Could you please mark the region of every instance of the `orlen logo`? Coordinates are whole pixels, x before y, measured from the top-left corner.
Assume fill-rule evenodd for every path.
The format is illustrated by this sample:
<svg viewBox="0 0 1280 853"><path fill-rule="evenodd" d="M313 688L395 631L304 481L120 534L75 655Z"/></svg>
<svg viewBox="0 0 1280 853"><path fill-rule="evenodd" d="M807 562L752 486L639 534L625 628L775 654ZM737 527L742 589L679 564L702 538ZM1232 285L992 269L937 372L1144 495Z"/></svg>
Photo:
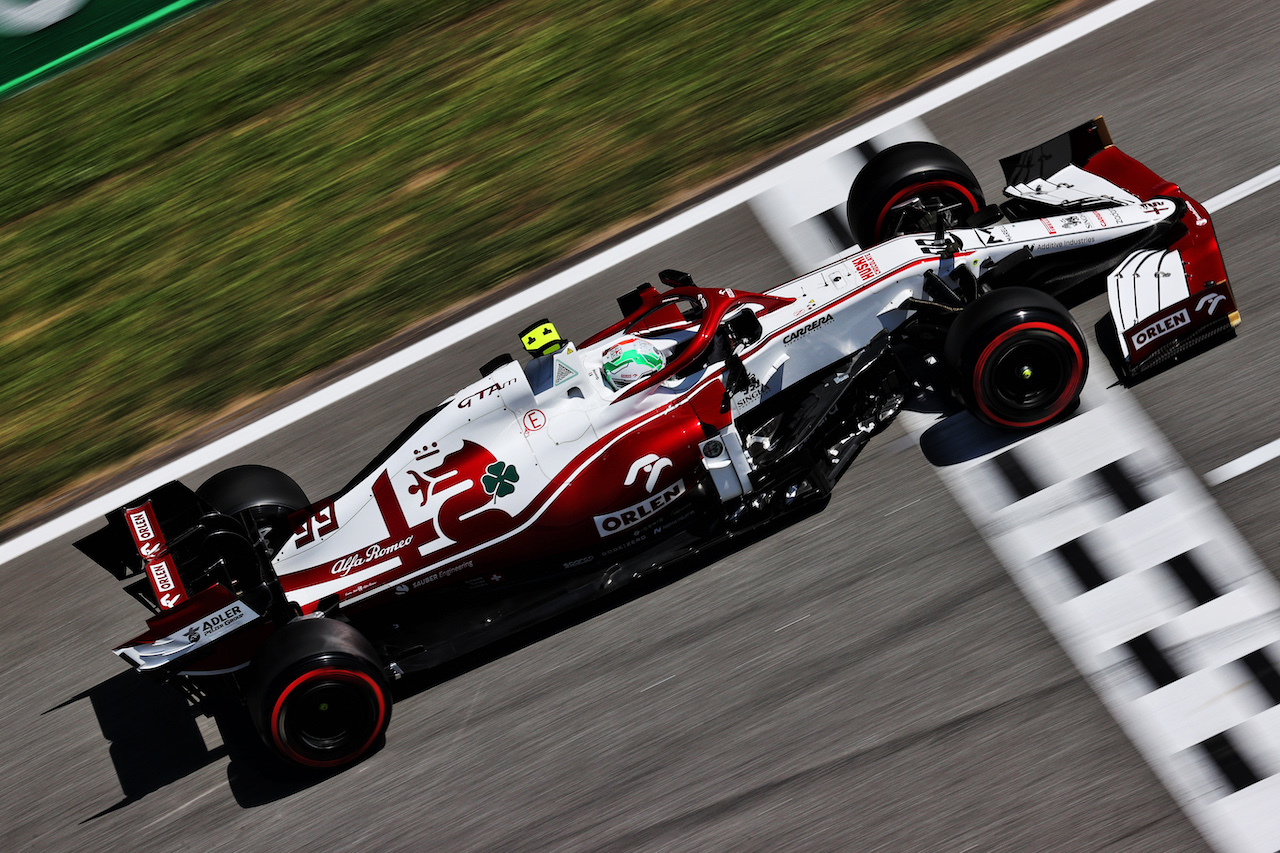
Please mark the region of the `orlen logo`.
<svg viewBox="0 0 1280 853"><path fill-rule="evenodd" d="M1140 330L1132 336L1135 347L1142 347L1155 340L1191 322L1186 308L1175 313L1159 320Z"/></svg>
<svg viewBox="0 0 1280 853"><path fill-rule="evenodd" d="M146 560L152 559L165 548L165 542L149 500L140 506L124 509L129 530L139 554Z"/></svg>
<svg viewBox="0 0 1280 853"><path fill-rule="evenodd" d="M156 584L157 590L162 593L172 591L176 585L173 579L170 567L166 561L160 561L150 565L149 568Z"/></svg>
<svg viewBox="0 0 1280 853"><path fill-rule="evenodd" d="M185 599L186 593L171 556L167 554L159 559L148 562L145 567L148 576L150 580L158 602L163 610L169 610Z"/></svg>
<svg viewBox="0 0 1280 853"><path fill-rule="evenodd" d="M134 534L137 540L141 542L149 541L155 537L155 533L144 507L129 513L129 521L133 528Z"/></svg>
<svg viewBox="0 0 1280 853"><path fill-rule="evenodd" d="M652 493L663 470L673 465L672 461L665 457L660 457L655 454L647 454L633 462L624 481L624 486L630 486L637 482L640 473L644 472L648 475L645 484L646 491Z"/></svg>
<svg viewBox="0 0 1280 853"><path fill-rule="evenodd" d="M869 255L865 254L855 257L853 260L854 267L861 280L865 282L879 275L880 271L874 258Z"/></svg>
<svg viewBox="0 0 1280 853"><path fill-rule="evenodd" d="M686 491L682 479L644 501L622 510L613 513L593 517L599 534L604 537L629 528L642 522L680 496Z"/></svg>

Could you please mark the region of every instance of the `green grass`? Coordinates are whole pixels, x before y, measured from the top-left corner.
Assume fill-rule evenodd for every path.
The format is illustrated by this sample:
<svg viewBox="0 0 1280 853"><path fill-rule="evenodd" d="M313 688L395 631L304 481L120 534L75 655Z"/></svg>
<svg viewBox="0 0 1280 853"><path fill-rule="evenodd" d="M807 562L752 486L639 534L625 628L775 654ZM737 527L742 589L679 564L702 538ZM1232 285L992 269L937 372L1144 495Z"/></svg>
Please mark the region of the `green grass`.
<svg viewBox="0 0 1280 853"><path fill-rule="evenodd" d="M196 425L232 402L278 387L362 349L448 304L535 269L617 224L660 209L664 201L851 113L998 34L1038 19L1063 0L654 0L480 2L476 0L229 0L0 106L0 414L0 516Z"/></svg>

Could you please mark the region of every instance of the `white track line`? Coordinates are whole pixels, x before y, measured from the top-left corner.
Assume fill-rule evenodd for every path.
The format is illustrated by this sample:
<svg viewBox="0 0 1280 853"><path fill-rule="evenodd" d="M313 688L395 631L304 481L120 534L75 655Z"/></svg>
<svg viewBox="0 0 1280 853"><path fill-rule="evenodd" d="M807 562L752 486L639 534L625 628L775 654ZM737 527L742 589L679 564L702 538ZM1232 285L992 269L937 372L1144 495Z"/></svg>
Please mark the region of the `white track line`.
<svg viewBox="0 0 1280 853"><path fill-rule="evenodd" d="M586 279L721 214L777 184L777 173L798 161L820 161L937 108L1092 33L1137 10L1152 4L1156 0L1116 0L1110 3L804 153L793 160L734 187L611 248L590 257L540 283L286 407L0 545L0 565L93 521L132 498L205 466L360 391L550 297L571 288Z"/></svg>
<svg viewBox="0 0 1280 853"><path fill-rule="evenodd" d="M1210 215L1222 209L1280 181L1280 164L1252 179L1215 196L1203 204Z"/></svg>
<svg viewBox="0 0 1280 853"><path fill-rule="evenodd" d="M1280 438L1252 451L1205 474L1204 479L1208 485L1214 486L1246 473L1280 456ZM1210 199L1204 205L1207 211L1212 214L1253 194L1280 182L1280 164L1251 179Z"/></svg>
<svg viewBox="0 0 1280 853"><path fill-rule="evenodd" d="M1018 438L980 457L935 461L935 471L1036 611L1171 794L1212 846L1222 853L1274 853L1280 845L1280 819L1274 807L1280 779L1280 707L1264 693L1260 675L1251 675L1243 659L1257 653L1271 661L1280 645L1280 586L1131 394L1095 377L1085 388L1078 414L1051 429ZM977 423L960 415L950 423L951 442L979 448ZM899 415L901 424L919 437L941 420L938 416L908 410ZM1141 499L1138 506L1127 507L1102 472L1113 467ZM1163 682L1150 673L1153 653L1170 670ZM1031 488L1023 492L1008 469L1016 467ZM1228 773L1237 766L1256 776L1252 781ZM1135 639L1152 652L1141 662ZM1195 601L1193 589L1209 589L1206 600ZM1185 560L1182 578L1172 569L1175 560ZM1092 569L1096 582L1079 570L1082 564ZM1091 351L1094 364L1106 362L1100 352Z"/></svg>
<svg viewBox="0 0 1280 853"><path fill-rule="evenodd" d="M1248 472L1280 456L1280 438L1269 443L1246 454L1239 458L1210 471L1204 475L1204 479L1207 484L1213 486L1218 485L1230 479Z"/></svg>

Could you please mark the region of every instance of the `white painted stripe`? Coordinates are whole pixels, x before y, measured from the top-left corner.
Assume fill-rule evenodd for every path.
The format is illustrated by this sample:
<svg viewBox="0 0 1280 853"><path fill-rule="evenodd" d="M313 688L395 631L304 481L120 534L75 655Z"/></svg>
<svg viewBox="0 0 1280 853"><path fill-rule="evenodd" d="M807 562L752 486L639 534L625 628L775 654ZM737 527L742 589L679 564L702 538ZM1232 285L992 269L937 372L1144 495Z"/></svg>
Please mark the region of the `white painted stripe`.
<svg viewBox="0 0 1280 853"><path fill-rule="evenodd" d="M1135 712L1146 716L1146 724L1158 729L1156 739L1173 752L1191 748L1211 737L1243 723L1271 708L1270 700L1243 666L1229 665L1224 667L1202 670L1134 700Z"/></svg>
<svg viewBox="0 0 1280 853"><path fill-rule="evenodd" d="M1280 711L1239 659L1257 650L1280 648L1280 587L1131 395L1095 377L1086 389L1080 414L1061 425L1008 442L1017 459L1043 489L1026 498L996 505L986 496L1009 491L992 453L935 469L1026 597L1175 798L1213 847L1225 853L1274 851L1280 838L1280 820L1273 818L1276 791L1280 789ZM1079 429L1085 423L1099 445L1114 443L1131 451L1118 458L1149 502L1130 512L1102 486L1093 466L1118 457L1102 450L1083 455L1076 468L1061 456L1059 436ZM1223 733L1261 781L1235 793L1201 744ZM1220 595L1199 606L1164 561L1187 550ZM1179 677L1158 690L1125 644L1143 634L1157 646ZM1106 581L1086 591L1061 557L1045 551L1075 537ZM917 434L933 426L937 418L905 410L899 422ZM983 448L990 442L975 434L970 440Z"/></svg>
<svg viewBox="0 0 1280 853"><path fill-rule="evenodd" d="M1280 181L1280 164L1257 176L1215 196L1204 203L1205 210L1212 214Z"/></svg>
<svg viewBox="0 0 1280 853"><path fill-rule="evenodd" d="M1265 445L1250 452L1207 473L1204 478L1209 485L1217 485L1248 472L1280 456L1280 437ZM1280 182L1280 164L1261 174L1209 199L1204 205L1207 211L1212 214L1255 193Z"/></svg>
<svg viewBox="0 0 1280 853"><path fill-rule="evenodd" d="M1275 439L1269 443L1217 468L1213 469L1204 476L1205 481L1210 485L1217 485L1235 477L1246 473L1280 456L1280 439Z"/></svg>
<svg viewBox="0 0 1280 853"><path fill-rule="evenodd" d="M1280 799L1280 776L1272 776L1213 803L1205 811L1206 822L1212 836L1218 839L1223 849L1241 853L1273 853L1280 848L1280 809L1275 808Z"/></svg>
<svg viewBox="0 0 1280 853"><path fill-rule="evenodd" d="M991 82L1156 1L1152 0L1116 0L855 128L779 166L706 201L485 310L239 430L62 515L0 545L0 565L99 518L130 499L218 460L470 337L641 252L674 237L737 206L777 184L779 174L799 162L820 162L865 140L901 125Z"/></svg>
<svg viewBox="0 0 1280 853"><path fill-rule="evenodd" d="M1074 597L1060 605L1060 618L1070 626L1066 638L1078 645L1084 654L1095 657L1165 624L1188 611L1194 605L1156 568L1143 571L1130 571L1093 589Z"/></svg>

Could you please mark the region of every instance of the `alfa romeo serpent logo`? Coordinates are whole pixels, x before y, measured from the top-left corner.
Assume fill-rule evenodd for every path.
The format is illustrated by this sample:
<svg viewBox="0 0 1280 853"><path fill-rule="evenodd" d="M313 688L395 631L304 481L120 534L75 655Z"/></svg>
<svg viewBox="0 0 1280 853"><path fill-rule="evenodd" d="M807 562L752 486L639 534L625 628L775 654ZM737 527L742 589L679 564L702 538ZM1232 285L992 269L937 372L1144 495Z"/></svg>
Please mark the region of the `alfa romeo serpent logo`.
<svg viewBox="0 0 1280 853"><path fill-rule="evenodd" d="M87 4L88 0L0 0L0 36L23 36L42 30L70 16Z"/></svg>
<svg viewBox="0 0 1280 853"><path fill-rule="evenodd" d="M485 475L481 479L482 486L486 493L498 497L504 497L514 492L514 484L520 479L515 466L498 461L487 466Z"/></svg>

